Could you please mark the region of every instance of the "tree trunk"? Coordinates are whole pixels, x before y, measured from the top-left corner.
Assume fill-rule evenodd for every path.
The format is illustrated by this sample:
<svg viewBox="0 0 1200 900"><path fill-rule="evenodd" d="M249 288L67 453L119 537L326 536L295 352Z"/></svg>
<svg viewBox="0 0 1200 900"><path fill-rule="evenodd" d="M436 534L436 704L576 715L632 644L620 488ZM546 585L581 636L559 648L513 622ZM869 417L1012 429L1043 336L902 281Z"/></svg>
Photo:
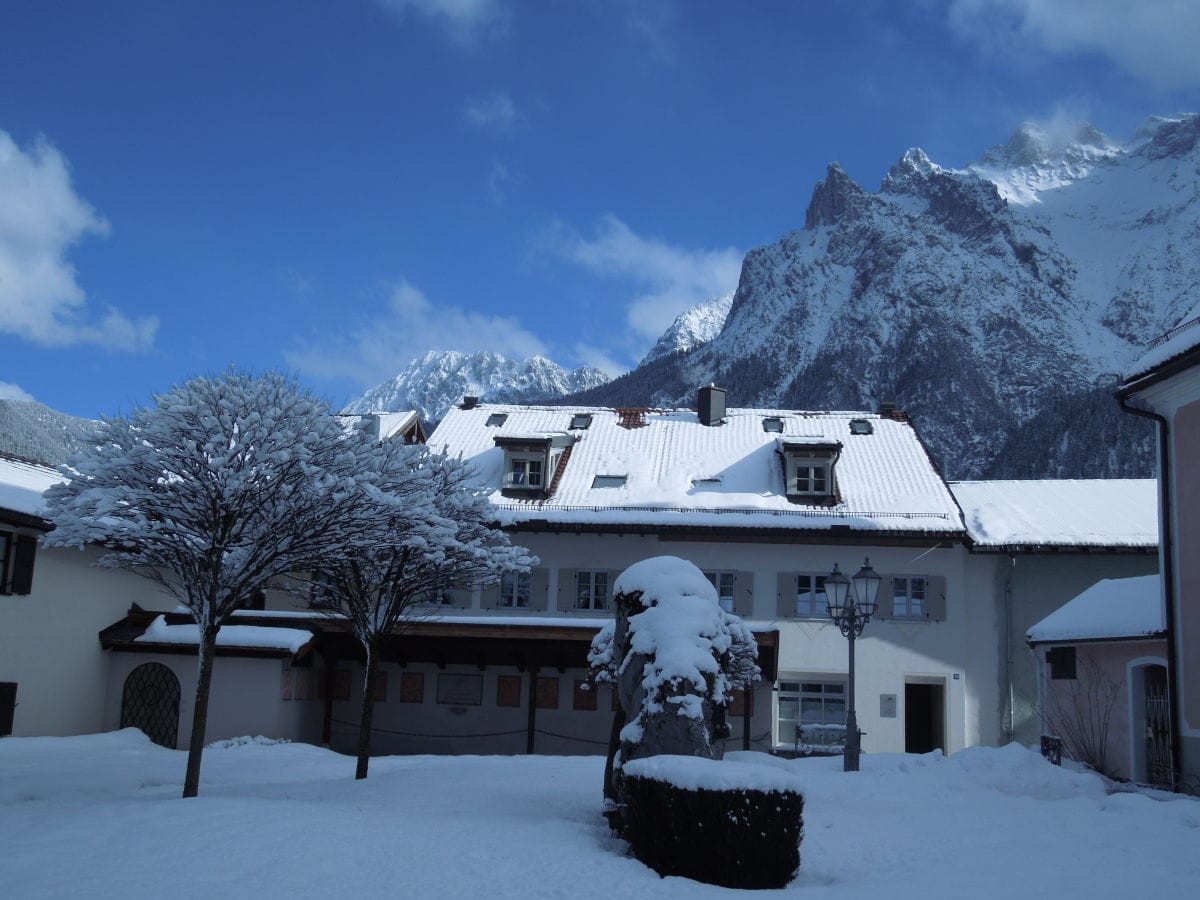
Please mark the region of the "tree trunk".
<svg viewBox="0 0 1200 900"><path fill-rule="evenodd" d="M369 644L366 649L366 669L364 681L364 691L357 751L356 779L363 779L367 778L370 753L374 699L379 663L379 648Z"/></svg>
<svg viewBox="0 0 1200 900"><path fill-rule="evenodd" d="M603 795L606 800L617 801L617 791L614 779L614 768L615 758L620 746L620 733L626 723L626 716L624 710L619 707L614 713L608 746L606 763L604 773Z"/></svg>
<svg viewBox="0 0 1200 900"><path fill-rule="evenodd" d="M213 661L218 628L211 628L208 633L202 633L198 648L199 662L192 726L183 794L183 798L197 797L198 791L201 762L204 745Z"/></svg>

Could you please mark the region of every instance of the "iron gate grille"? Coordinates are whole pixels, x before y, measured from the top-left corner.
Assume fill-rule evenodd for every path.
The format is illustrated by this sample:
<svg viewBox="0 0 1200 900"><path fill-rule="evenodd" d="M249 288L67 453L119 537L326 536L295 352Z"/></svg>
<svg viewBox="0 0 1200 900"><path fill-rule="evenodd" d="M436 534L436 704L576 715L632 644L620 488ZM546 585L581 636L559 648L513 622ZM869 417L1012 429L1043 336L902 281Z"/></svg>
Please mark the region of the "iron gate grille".
<svg viewBox="0 0 1200 900"><path fill-rule="evenodd" d="M1165 668L1161 666L1148 666L1145 671L1145 701L1147 781L1154 785L1171 788L1172 780L1169 716L1169 695Z"/></svg>
<svg viewBox="0 0 1200 900"><path fill-rule="evenodd" d="M180 685L178 679L170 669L159 663L145 663L134 669L126 679L122 698L121 727L135 727L141 729L154 743L173 749L176 745L180 697Z"/></svg>

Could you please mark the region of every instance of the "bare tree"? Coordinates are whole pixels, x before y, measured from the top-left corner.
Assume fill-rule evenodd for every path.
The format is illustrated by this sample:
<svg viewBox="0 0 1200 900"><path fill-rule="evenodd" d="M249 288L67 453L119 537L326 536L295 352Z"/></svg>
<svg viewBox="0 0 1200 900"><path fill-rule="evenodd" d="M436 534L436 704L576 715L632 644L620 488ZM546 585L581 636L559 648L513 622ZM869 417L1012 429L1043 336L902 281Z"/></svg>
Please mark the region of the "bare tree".
<svg viewBox="0 0 1200 900"><path fill-rule="evenodd" d="M196 378L155 397L155 406L136 409L128 417L106 420L64 470L69 480L47 491L48 515L56 527L45 542L51 546L106 545L100 565L128 569L155 582L190 610L199 628L198 679L183 797L197 796L217 635L225 622L275 578L364 546L377 534L377 506L389 502L377 485L381 461L374 440L344 431L324 403L281 374L254 376L233 372L217 378Z"/></svg>
<svg viewBox="0 0 1200 900"><path fill-rule="evenodd" d="M511 546L506 535L490 523L494 515L484 491L464 462L429 452L423 447L396 445L388 450L382 485L390 494L415 498L381 520L386 526L373 543L343 557L329 557L314 569L317 591L314 605L328 614L348 621L365 654L365 670L357 752L356 779L367 778L371 746L374 699L384 641L390 636L399 635L417 617L415 610L439 599L444 592L471 588L496 581L504 570L526 571L535 561L523 548Z"/></svg>
<svg viewBox="0 0 1200 900"><path fill-rule="evenodd" d="M1100 773L1113 778L1107 762L1108 740L1111 717L1125 687L1121 681L1108 675L1102 667L1089 655L1079 654L1079 677L1074 681L1056 683L1056 689L1050 693L1047 709L1047 724L1060 737L1070 758L1083 763Z"/></svg>

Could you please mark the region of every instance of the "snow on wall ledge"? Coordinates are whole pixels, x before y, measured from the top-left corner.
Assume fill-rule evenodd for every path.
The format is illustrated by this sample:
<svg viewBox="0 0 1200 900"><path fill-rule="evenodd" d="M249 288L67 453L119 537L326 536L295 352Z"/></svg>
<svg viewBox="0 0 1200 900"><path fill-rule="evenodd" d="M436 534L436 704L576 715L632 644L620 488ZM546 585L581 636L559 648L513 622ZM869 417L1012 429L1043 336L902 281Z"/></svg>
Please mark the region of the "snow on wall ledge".
<svg viewBox="0 0 1200 900"><path fill-rule="evenodd" d="M309 630L260 626L224 625L218 633L217 647L259 648L288 651L294 655L313 639L313 635ZM135 638L137 642L195 645L199 644L199 627L195 624L168 625L163 616L157 616L143 634Z"/></svg>

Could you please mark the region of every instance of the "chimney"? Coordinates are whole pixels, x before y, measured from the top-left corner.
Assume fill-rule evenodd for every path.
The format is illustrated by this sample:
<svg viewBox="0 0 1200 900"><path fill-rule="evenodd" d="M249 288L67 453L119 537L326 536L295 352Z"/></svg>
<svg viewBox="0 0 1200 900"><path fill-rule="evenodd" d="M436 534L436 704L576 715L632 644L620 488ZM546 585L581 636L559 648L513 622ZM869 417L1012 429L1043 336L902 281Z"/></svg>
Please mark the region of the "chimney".
<svg viewBox="0 0 1200 900"><path fill-rule="evenodd" d="M461 410L470 410L476 408L478 404L478 396L464 395L462 402L459 407Z"/></svg>
<svg viewBox="0 0 1200 900"><path fill-rule="evenodd" d="M903 423L907 423L911 420L905 410L897 408L895 402L880 402L878 413L883 418Z"/></svg>
<svg viewBox="0 0 1200 900"><path fill-rule="evenodd" d="M699 388L697 404L698 417L701 424L707 426L722 425L726 414L726 390L713 385Z"/></svg>

